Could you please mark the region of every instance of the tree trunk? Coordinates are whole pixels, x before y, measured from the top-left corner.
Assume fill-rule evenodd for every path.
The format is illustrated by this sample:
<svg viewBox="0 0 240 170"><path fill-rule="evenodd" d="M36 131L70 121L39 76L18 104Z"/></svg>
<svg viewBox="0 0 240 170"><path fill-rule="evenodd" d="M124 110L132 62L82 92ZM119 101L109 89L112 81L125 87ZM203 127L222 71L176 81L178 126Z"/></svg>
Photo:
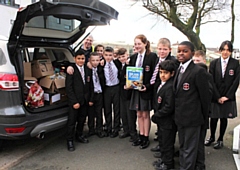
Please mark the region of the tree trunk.
<svg viewBox="0 0 240 170"><path fill-rule="evenodd" d="M234 6L234 0L232 0L231 7L232 22L231 29L231 41L233 45L234 41L235 36L234 38L234 32L235 28L234 30L235 23L235 19Z"/></svg>

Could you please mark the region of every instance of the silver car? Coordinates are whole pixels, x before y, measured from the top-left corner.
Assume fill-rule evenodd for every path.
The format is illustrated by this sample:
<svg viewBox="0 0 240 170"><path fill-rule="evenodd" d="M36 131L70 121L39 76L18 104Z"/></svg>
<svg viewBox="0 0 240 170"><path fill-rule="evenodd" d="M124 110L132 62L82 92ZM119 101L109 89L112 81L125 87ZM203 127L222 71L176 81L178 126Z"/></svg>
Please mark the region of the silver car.
<svg viewBox="0 0 240 170"><path fill-rule="evenodd" d="M62 100L62 96L58 102L48 103L42 107L34 108L26 104L26 96L28 91L27 84L32 80L25 77L26 73L30 71L24 65L24 63L31 63L43 56L47 56L47 60L51 60L55 72L57 68L64 71L67 66L73 62L74 50L71 45L81 38L89 26L104 25L109 24L111 19L117 19L118 13L115 9L97 0L69 0L66 2L59 0L59 2L48 2L45 0L41 0L22 9L18 13L10 34L9 39L0 36L0 125L0 141L7 139L20 139L39 136L38 137L43 138L45 133L61 128L66 125L67 119L68 107L66 98ZM38 76L37 81L42 80Z"/></svg>

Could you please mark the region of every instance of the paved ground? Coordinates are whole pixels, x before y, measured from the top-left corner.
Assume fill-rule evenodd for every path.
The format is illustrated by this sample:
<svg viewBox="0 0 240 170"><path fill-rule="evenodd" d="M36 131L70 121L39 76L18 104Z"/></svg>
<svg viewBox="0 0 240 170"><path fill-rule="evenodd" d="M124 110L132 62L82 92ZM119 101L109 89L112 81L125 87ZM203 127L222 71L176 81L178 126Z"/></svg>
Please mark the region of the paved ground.
<svg viewBox="0 0 240 170"><path fill-rule="evenodd" d="M63 135L64 131L62 130L54 132L46 136L45 140L40 140L33 138L28 140L18 141L9 141L3 145L0 151L0 169L24 170L29 169L49 170L56 169L92 170L96 169L101 170L142 170L153 169L151 163L155 160L152 155L150 148L156 145L157 143L153 141L154 133L156 127L153 123L150 136L151 144L149 148L145 150L141 150L137 147L133 147L128 141L128 139L110 138L106 138L100 139L95 136L89 138L90 142L89 144L76 144L76 151L71 153L66 150L66 143ZM240 118L238 117L232 120L229 120L229 123L224 140L224 148L220 150L215 150L211 147L206 147L206 165L208 170L237 170L232 153L233 130L240 122ZM237 93L238 103L238 107L240 110L240 89ZM175 158L176 166L178 168L178 158ZM176 144L176 148L178 148L178 144Z"/></svg>

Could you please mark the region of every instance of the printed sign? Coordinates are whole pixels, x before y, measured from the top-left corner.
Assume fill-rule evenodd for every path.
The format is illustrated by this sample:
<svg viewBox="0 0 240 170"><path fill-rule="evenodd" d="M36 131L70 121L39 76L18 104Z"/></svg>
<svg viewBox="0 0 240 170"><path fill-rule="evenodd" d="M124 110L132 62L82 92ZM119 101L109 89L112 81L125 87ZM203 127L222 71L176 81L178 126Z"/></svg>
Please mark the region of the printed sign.
<svg viewBox="0 0 240 170"><path fill-rule="evenodd" d="M131 88L135 89L139 89L138 90L142 88L143 78L143 68L137 67L132 67L128 66L126 69L126 84L127 88L133 87Z"/></svg>

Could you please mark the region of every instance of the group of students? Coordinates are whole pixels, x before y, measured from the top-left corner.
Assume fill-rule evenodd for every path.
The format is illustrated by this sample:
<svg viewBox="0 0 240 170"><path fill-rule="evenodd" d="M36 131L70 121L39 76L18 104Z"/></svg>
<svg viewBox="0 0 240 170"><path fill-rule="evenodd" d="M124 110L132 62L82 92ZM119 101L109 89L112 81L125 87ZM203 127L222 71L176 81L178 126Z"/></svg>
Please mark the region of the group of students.
<svg viewBox="0 0 240 170"><path fill-rule="evenodd" d="M75 63L68 68L66 80L66 90L69 102L69 111L67 127L67 147L70 152L75 150L73 141L74 137L79 142L84 143L88 143L88 139L83 135L83 127L88 115L89 136L95 134L101 138L106 136L124 138L129 136L133 146L139 146L140 150L149 147L149 134L151 125L151 121L157 124L158 145L156 148L161 154L161 158L153 162L154 168L158 170L174 169L174 148L176 133L178 131L179 143L179 158L180 170L205 170L205 159L204 146L210 146L215 140L215 134L218 118L221 120L220 131L220 135L217 141L214 145L215 150L223 147L223 138L227 125L227 118L233 118L237 116L236 103L235 94L239 84L239 62L230 56L233 51L233 47L230 41L225 41L220 45L221 58L211 61L209 73L205 64L204 53L197 51L195 56L194 45L188 41L183 41L178 45L177 54L177 59L171 55L171 46L170 41L166 38L161 38L158 43L157 48L157 54L150 51L150 44L146 37L142 34L135 37L134 42L135 53L129 57L126 48L121 48L117 50L117 59L114 59L114 49L111 47L104 47L100 45L102 52L91 52L86 65L86 51L80 48L76 53L74 57ZM143 84L141 90L134 90L125 86L126 80L126 66L143 67ZM211 136L208 140L204 142L209 122L210 115L210 126ZM102 111L103 107L106 126L106 130L103 130L103 118ZM120 126L120 118L123 126L123 132L119 136ZM150 117L150 110L154 110L154 114ZM136 122L137 120L139 133L137 133Z"/></svg>

